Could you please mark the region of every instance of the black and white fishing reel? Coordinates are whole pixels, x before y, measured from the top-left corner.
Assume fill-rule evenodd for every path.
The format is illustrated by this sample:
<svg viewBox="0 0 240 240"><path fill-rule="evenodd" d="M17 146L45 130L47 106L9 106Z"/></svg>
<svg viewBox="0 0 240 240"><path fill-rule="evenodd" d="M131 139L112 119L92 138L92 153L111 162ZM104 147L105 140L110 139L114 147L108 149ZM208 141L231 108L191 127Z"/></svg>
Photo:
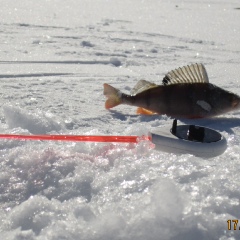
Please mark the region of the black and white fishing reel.
<svg viewBox="0 0 240 240"><path fill-rule="evenodd" d="M165 127L155 130L151 132L152 141L155 145L155 149L158 150L167 152L180 154L187 153L197 156L205 158L209 158L217 156L221 154L226 150L227 146L227 142L224 136L223 136L218 132L212 129L200 126L194 125L181 125L177 126L177 122L176 118L173 122L172 127Z"/></svg>

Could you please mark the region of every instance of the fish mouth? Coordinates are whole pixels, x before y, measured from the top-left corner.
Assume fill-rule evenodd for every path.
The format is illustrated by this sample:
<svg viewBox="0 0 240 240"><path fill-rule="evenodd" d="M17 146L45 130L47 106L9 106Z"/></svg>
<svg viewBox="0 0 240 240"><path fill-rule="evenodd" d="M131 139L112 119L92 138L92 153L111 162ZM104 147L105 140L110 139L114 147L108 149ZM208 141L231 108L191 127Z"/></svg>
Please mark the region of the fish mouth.
<svg viewBox="0 0 240 240"><path fill-rule="evenodd" d="M240 100L237 99L233 100L231 105L232 105L233 108L236 108L238 106L239 102L239 101Z"/></svg>

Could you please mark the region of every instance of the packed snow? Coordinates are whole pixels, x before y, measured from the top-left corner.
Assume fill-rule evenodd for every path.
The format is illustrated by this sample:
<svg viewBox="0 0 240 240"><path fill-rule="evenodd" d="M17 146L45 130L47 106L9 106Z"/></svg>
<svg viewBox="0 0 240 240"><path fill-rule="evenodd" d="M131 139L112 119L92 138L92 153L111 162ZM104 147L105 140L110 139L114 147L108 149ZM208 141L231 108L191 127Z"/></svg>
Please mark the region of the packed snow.
<svg viewBox="0 0 240 240"><path fill-rule="evenodd" d="M190 0L177 1L163 0L123 0L119 1L97 0L51 0L33 1L29 0L13 1L2 0L0 10L1 16L0 97L0 133L21 134L123 135L145 135L152 130L170 125L173 120L166 116L141 116L136 114L136 108L124 105L109 111L104 108L103 83L108 83L128 93L138 80L144 79L160 84L163 77L170 70L196 62L205 64L211 82L227 90L240 94L239 71L240 55L240 2L236 0L204 0L200 1ZM38 141L0 140L0 238L6 240L76 240L80 239L93 240L99 239L164 240L239 239L240 213L240 166L240 112L231 112L216 118L190 121L181 120L185 123L195 123L215 129L227 138L228 146L226 152L219 156L207 159L188 154L179 154L156 151L151 141L142 141L138 143L101 143ZM239 220L236 231L232 220ZM232 223L229 231L228 220Z"/></svg>

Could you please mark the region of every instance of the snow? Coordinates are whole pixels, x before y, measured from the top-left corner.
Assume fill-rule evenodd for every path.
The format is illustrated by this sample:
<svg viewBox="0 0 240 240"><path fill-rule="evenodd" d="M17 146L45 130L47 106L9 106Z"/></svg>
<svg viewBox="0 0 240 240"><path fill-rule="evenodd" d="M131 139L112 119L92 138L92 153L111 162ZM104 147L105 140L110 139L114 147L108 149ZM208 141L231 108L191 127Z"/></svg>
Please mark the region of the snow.
<svg viewBox="0 0 240 240"><path fill-rule="evenodd" d="M166 116L139 116L135 114L135 108L128 106L120 106L108 112L104 107L103 83L108 83L128 93L139 79L145 79L159 84L164 75L172 69L196 62L204 63L208 73L210 82L233 92L239 94L239 51L240 45L239 0L222 1L166 0L133 1L83 0L79 1L75 0L10 1L2 0L1 8L0 105L0 133L34 134L143 135L154 129L171 124L171 119ZM239 230L228 230L227 220L240 219L239 207L240 191L239 158L240 146L240 112L234 112L212 119L195 120L194 122L220 131L228 140L228 148L224 154L210 159L204 159L188 154L177 155L154 150L153 145L146 140L136 144L55 142L45 141L20 141L1 139L0 144L0 233L1 239L12 240L73 239L154 239L190 239L239 239ZM189 120L183 123L194 123Z"/></svg>

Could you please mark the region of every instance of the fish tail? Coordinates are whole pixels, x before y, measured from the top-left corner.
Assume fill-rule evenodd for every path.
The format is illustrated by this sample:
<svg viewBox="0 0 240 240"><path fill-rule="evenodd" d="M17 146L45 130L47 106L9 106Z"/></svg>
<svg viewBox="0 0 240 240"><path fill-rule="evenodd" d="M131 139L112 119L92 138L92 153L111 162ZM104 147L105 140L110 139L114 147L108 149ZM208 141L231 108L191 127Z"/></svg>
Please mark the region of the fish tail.
<svg viewBox="0 0 240 240"><path fill-rule="evenodd" d="M108 84L104 83L104 93L103 91L104 95L108 98L107 99L105 103L105 108L108 109L112 108L122 103L122 95L121 91L113 87Z"/></svg>

